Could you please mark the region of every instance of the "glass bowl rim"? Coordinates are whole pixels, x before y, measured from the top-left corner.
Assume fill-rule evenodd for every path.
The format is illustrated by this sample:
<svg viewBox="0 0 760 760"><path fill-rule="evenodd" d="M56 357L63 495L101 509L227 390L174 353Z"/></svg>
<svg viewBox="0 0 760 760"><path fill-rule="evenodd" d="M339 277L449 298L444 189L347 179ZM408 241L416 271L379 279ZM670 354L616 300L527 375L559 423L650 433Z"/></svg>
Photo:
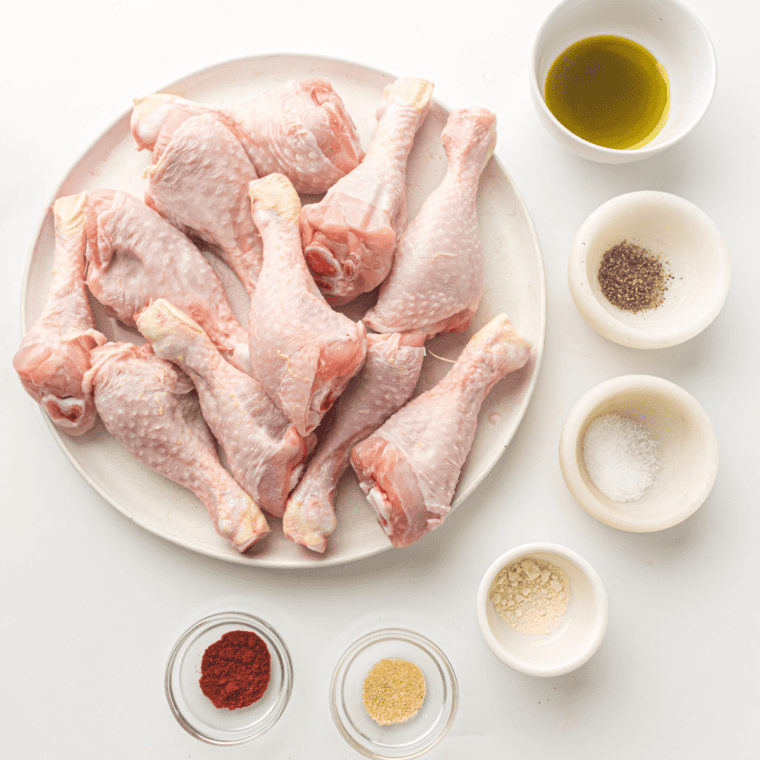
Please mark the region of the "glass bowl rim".
<svg viewBox="0 0 760 760"><path fill-rule="evenodd" d="M357 751L373 760L411 760L427 753L441 742L452 726L458 710L459 690L455 672L447 656L437 645L425 636L408 628L398 627L387 627L373 630L361 636L348 646L337 662L330 682L330 709L333 720L339 732L346 742ZM373 645L384 641L397 639L417 645L434 659L441 669L450 687L451 693L449 713L442 727L427 745L404 755L394 755L380 754L359 743L347 730L337 708L337 696L342 687L340 679L356 655Z"/></svg>
<svg viewBox="0 0 760 760"><path fill-rule="evenodd" d="M189 734L209 744L220 746L232 746L246 743L260 736L275 725L283 713L292 693L293 677L292 660L287 646L276 629L260 617L242 611L226 611L212 614L199 620L188 628L178 639L170 653L165 670L164 685L165 694L171 711L177 721ZM172 676L178 656L189 639L203 630L228 623L232 624L239 623L256 632L265 634L268 641L272 643L282 666L282 682L275 706L263 728L257 725L249 735L229 740L211 737L196 728L180 709L175 697Z"/></svg>

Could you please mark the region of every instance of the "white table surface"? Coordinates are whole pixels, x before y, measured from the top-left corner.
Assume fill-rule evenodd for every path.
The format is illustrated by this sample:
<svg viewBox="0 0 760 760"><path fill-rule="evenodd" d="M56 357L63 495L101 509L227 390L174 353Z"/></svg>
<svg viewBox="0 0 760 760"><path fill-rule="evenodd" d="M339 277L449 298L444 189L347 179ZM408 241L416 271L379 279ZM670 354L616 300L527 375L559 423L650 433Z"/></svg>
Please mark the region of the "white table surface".
<svg viewBox="0 0 760 760"><path fill-rule="evenodd" d="M4 8L0 69L2 102L0 211L3 437L0 663L1 753L7 758L272 758L355 758L331 722L326 694L333 666L344 647L360 633L382 625L408 625L435 640L451 658L460 684L460 708L451 732L428 757L672 758L757 757L758 599L758 349L760 102L756 96L758 7L748 0L691 0L714 40L720 69L717 93L705 118L687 139L655 159L623 167L595 165L564 152L542 129L528 99L527 63L531 39L552 0L470 1L450 11L441 3L390 0L369 6L344 1L261 5L225 0L207 4L137 0L117 6L91 0L43 1ZM342 58L396 73L422 76L436 82L436 96L449 105L485 105L499 116L498 153L526 199L542 245L548 292L548 337L538 385L521 427L500 463L476 492L442 527L417 545L344 566L309 572L243 568L194 554L146 533L102 500L71 467L12 371L11 358L18 345L20 289L25 259L44 208L74 161L133 98L210 64L252 54L301 52ZM726 306L710 328L685 344L658 352L617 347L591 331L575 309L565 280L568 250L576 229L593 209L615 195L646 188L679 194L703 208L720 227L732 255L733 282ZM628 534L600 525L577 506L564 485L556 452L564 417L581 394L603 380L628 373L652 374L676 382L697 398L713 421L721 450L720 472L711 495L695 515L680 526L654 534ZM480 637L473 604L481 575L497 554L528 540L566 544L589 560L605 582L611 607L608 634L596 656L573 675L543 680L522 675L499 662ZM231 608L245 609L270 621L286 639L296 668L293 697L277 727L252 744L226 749L200 743L178 727L162 692L165 660L178 634L204 614Z"/></svg>

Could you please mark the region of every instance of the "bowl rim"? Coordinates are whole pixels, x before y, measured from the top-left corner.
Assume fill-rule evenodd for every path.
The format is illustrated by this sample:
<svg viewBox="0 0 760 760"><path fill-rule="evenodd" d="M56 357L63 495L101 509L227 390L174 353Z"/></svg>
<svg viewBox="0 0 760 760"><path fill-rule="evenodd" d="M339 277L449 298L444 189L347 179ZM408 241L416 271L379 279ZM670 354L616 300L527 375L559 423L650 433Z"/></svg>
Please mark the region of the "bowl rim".
<svg viewBox="0 0 760 760"><path fill-rule="evenodd" d="M560 435L559 448L560 467L568 489L581 507L591 516L610 527L630 532L653 532L673 527L691 516L706 500L716 480L719 461L718 443L713 426L706 412L693 396L673 382L651 375L624 375L607 380L591 388L575 403L565 421ZM705 441L705 454L706 460L702 481L692 481L695 491L693 495L684 501L679 509L665 514L646 515L624 514L615 511L599 500L595 493L589 489L579 470L576 456L578 440L592 412L601 403L624 393L629 393L635 390L645 391L648 395L658 395L678 406L688 419L696 424Z"/></svg>
<svg viewBox="0 0 760 760"><path fill-rule="evenodd" d="M585 664L597 651L605 635L609 617L609 607L606 591L599 575L589 562L575 551L559 544L548 542L533 542L519 545L505 552L494 560L483 575L477 594L477 618L481 633L491 651L501 660L514 669L529 675L540 677L554 677L570 673ZM493 580L502 568L520 557L538 554L552 554L573 564L586 578L593 591L596 613L592 621L593 633L590 640L583 650L560 665L548 666L532 663L517 657L499 644L490 627L487 616L488 594Z"/></svg>
<svg viewBox="0 0 760 760"><path fill-rule="evenodd" d="M710 75L709 91L706 95L702 107L695 115L690 122L669 138L655 145L651 143L634 150L609 148L590 142L579 137L560 122L549 109L544 99L542 88L538 81L538 42L544 31L559 11L564 7L571 4L581 4L576 0L559 0L545 15L532 41L528 69L529 78L535 104L552 124L558 130L589 158L586 154L595 152L601 161L605 157L619 157L625 155L635 155L637 160L648 158L670 147L685 137L703 118L713 100L717 84L718 69L715 48L706 26L693 9L681 0L657 0L660 4L672 6L691 18L702 37L709 61ZM586 0L587 3L601 0Z"/></svg>
<svg viewBox="0 0 760 760"><path fill-rule="evenodd" d="M292 692L293 680L293 669L291 656L286 644L274 627L261 618L246 612L238 611L222 611L207 616L192 624L176 641L167 660L164 679L164 690L171 711L177 721L189 734L209 744L220 746L232 746L246 743L264 734L276 724L287 706ZM222 624L238 624L265 635L272 642L282 666L282 682L275 706L263 726L258 724L245 735L232 739L221 739L209 736L195 726L180 708L176 700L172 680L174 669L179 655L190 638L204 629L209 629Z"/></svg>
<svg viewBox="0 0 760 760"><path fill-rule="evenodd" d="M731 285L731 271L730 254L724 239L714 221L700 208L683 197L662 191L640 190L615 196L597 207L578 228L570 248L567 273L570 292L577 309L592 328L607 339L624 346L642 349L666 348L680 344L698 335L714 321L724 306ZM586 265L588 252L591 248L588 243L596 228L603 222L628 209L634 208L646 203L668 205L674 213L688 216L690 221L699 225L718 259L710 289L712 296L705 311L694 321L669 329L648 330L624 323L601 305L590 283Z"/></svg>
<svg viewBox="0 0 760 760"><path fill-rule="evenodd" d="M411 760L427 753L442 741L452 726L458 710L459 696L458 682L452 665L445 653L430 639L414 630L398 626L390 626L370 630L353 641L345 649L336 663L330 682L329 691L329 705L334 724L345 741L358 752L375 760ZM349 733L337 709L338 699L338 692L342 690L342 677L356 654L377 643L394 638L413 643L430 654L439 667L451 690L451 707L445 722L440 730L425 746L404 755L390 755L376 752L361 744Z"/></svg>

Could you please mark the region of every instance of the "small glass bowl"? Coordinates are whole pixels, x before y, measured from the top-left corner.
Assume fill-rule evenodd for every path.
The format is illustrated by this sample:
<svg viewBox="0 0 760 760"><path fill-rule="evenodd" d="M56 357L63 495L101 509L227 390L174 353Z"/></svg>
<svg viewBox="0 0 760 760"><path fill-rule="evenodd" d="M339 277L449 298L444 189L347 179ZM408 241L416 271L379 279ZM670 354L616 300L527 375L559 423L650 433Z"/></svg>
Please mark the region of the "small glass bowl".
<svg viewBox="0 0 760 760"><path fill-rule="evenodd" d="M197 622L180 637L169 656L165 678L165 691L172 713L183 728L196 738L215 745L232 745L245 743L262 735L275 724L284 710L292 690L293 670L289 651L278 633L266 622L254 616L240 612L225 612L212 615ZM268 647L271 659L271 675L267 690L260 699L247 707L232 710L215 707L200 689L201 661L206 648L221 638L225 633L236 630L252 631L262 638Z"/></svg>
<svg viewBox="0 0 760 760"><path fill-rule="evenodd" d="M421 756L433 748L442 740L454 721L458 705L458 687L456 677L450 662L442 651L432 642L423 636L410 630L395 628L388 628L372 632L355 641L340 658L333 674L330 690L330 702L333 719L340 733L351 746L364 755L375 760L407 760ZM380 659L391 658L407 660L417 665L425 677L426 692L424 701L418 713L405 722L386 726L378 725L366 712L363 701L363 685L368 672Z"/></svg>

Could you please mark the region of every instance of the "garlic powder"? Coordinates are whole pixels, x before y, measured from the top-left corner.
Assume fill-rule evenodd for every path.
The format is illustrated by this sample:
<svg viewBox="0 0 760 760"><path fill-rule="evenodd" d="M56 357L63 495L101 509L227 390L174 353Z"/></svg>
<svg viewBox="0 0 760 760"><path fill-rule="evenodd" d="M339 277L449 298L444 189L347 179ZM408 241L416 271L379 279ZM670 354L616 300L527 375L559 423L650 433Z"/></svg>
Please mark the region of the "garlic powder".
<svg viewBox="0 0 760 760"><path fill-rule="evenodd" d="M512 628L526 634L549 634L553 628L559 627L559 620L566 611L570 598L569 582L565 573L550 562L536 558L522 558L503 568L496 576L491 586L489 596L494 607L508 625Z"/></svg>

